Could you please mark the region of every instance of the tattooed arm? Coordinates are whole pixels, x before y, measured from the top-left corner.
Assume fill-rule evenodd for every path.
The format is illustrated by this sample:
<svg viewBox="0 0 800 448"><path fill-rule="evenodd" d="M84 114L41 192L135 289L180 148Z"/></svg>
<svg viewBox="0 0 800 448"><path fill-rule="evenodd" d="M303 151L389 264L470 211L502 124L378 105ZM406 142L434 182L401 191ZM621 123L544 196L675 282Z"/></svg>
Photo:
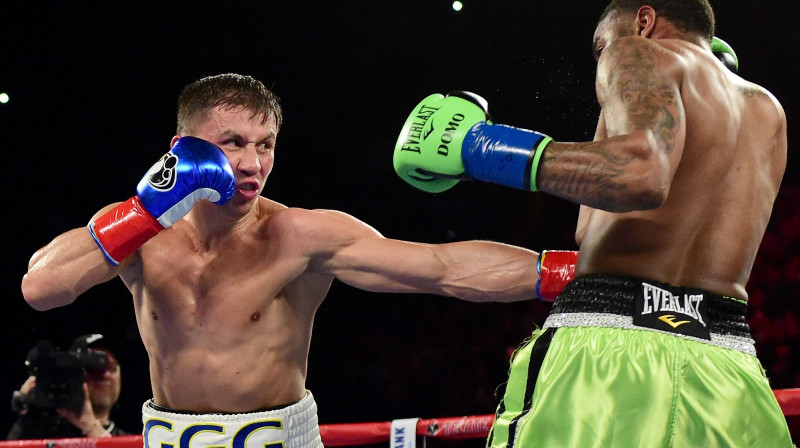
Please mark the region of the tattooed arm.
<svg viewBox="0 0 800 448"><path fill-rule="evenodd" d="M595 141L578 143L551 143L544 152L543 161L539 168L538 181L541 190L589 207L615 212L652 209L658 207L666 200L672 179L683 151L686 127L680 93L681 63L677 58L652 41L636 37L624 37L618 39L602 52L599 61L596 82L597 94L602 110Z"/></svg>

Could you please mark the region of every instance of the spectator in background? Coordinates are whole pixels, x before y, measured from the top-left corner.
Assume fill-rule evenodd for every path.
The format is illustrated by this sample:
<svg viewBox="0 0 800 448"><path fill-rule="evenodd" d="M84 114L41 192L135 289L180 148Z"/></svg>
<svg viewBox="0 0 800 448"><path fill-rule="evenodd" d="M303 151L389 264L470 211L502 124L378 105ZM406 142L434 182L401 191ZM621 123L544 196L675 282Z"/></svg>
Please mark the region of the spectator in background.
<svg viewBox="0 0 800 448"><path fill-rule="evenodd" d="M107 358L105 369L101 370L86 369L85 380L83 385L84 399L83 406L77 409L39 407L31 403L30 396L36 386L36 377L32 375L24 382L19 391L15 391L12 398L12 408L18 417L7 436L7 440L51 438L96 437L108 437L127 433L115 425L110 415L118 400L121 390L121 372L118 359L120 352L118 345L111 339L99 334L88 334L74 339L70 352L81 351L103 352Z"/></svg>

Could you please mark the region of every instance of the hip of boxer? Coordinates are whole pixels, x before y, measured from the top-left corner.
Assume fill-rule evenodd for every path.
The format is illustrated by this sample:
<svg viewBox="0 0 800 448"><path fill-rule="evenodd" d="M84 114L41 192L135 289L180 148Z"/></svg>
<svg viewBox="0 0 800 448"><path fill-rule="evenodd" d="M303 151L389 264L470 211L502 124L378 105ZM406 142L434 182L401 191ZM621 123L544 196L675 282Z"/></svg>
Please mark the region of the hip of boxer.
<svg viewBox="0 0 800 448"><path fill-rule="evenodd" d="M146 401L142 408L144 448L168 446L186 448L193 446L209 446L237 448L275 447L292 448L322 448L322 444L318 426L317 407L311 392L307 391L305 396L297 402L282 407L246 413L229 414L225 413L200 414L173 410L157 405L151 400Z"/></svg>

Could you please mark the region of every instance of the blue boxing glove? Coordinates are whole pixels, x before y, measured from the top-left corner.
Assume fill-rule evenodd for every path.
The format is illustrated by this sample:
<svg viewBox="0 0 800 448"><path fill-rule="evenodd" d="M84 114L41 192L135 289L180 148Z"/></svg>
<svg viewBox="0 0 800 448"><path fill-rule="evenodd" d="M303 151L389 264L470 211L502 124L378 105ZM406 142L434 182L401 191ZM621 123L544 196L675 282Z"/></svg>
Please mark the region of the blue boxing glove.
<svg viewBox="0 0 800 448"><path fill-rule="evenodd" d="M221 205L231 199L235 192L235 178L231 167L225 155L219 147L201 139L187 136L179 139L169 152L153 165L137 186L137 195L116 207L89 224L89 231L108 261L115 266L163 229L171 226L188 213L197 201L205 199Z"/></svg>
<svg viewBox="0 0 800 448"><path fill-rule="evenodd" d="M217 146L198 138L187 136L178 140L171 150L153 165L137 186L137 192L143 206L164 228L169 227L186 215L198 200L205 199L218 204L224 203L231 199L235 192L235 183L233 171L224 153Z"/></svg>

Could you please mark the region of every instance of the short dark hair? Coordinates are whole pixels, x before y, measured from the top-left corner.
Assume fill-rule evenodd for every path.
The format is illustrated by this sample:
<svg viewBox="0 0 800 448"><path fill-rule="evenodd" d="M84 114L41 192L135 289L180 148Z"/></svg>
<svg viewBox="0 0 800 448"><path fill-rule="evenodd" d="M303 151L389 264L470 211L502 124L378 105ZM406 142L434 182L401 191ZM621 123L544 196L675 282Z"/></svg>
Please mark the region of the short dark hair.
<svg viewBox="0 0 800 448"><path fill-rule="evenodd" d="M280 129L283 117L279 98L261 82L250 76L228 73L205 77L186 86L180 94L178 102L177 125L177 133L181 135L189 131L199 118L213 108L220 106L227 108L242 107L252 113L252 117L260 116L263 124L270 116L275 120L276 131Z"/></svg>
<svg viewBox="0 0 800 448"><path fill-rule="evenodd" d="M603 20L613 11L636 13L642 6L651 6L658 14L663 16L682 30L696 33L706 38L710 41L715 32L715 19L713 10L708 0L613 0L606 8L602 14L599 21Z"/></svg>

